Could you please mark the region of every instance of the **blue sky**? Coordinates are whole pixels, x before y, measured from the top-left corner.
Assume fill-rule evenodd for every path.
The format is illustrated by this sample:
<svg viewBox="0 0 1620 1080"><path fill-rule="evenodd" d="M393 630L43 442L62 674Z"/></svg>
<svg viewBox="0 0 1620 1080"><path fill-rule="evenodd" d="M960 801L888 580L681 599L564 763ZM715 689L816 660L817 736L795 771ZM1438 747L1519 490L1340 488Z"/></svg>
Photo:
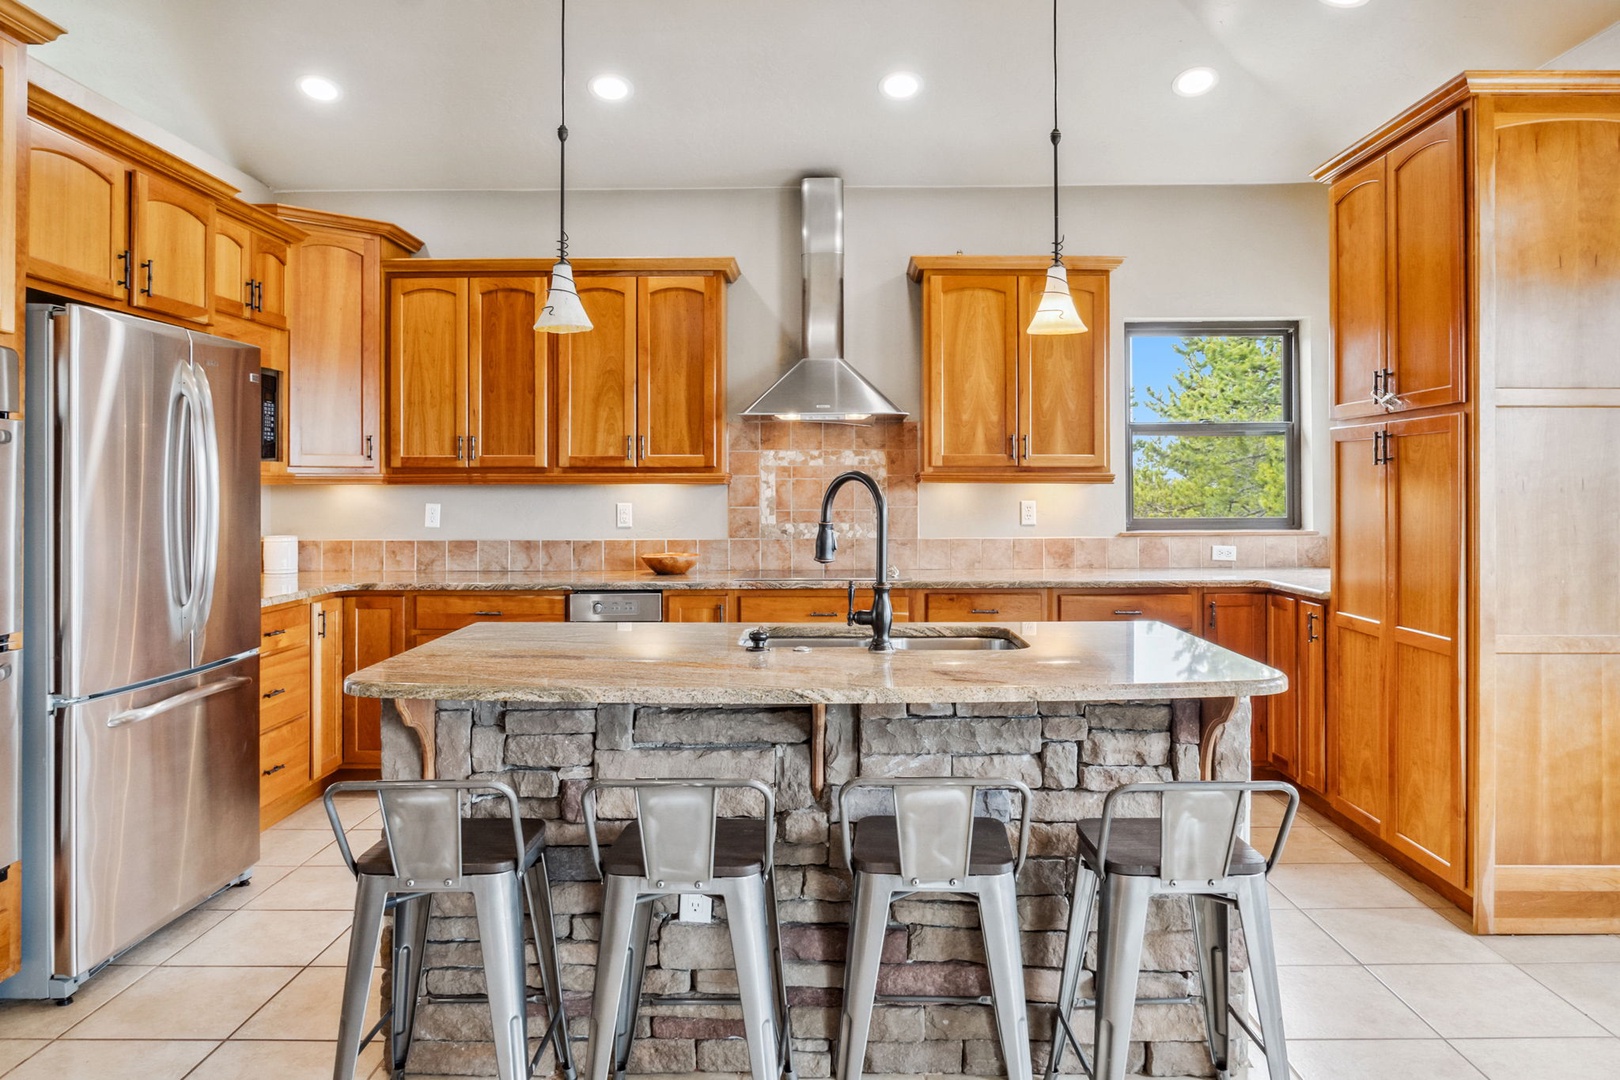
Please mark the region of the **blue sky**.
<svg viewBox="0 0 1620 1080"><path fill-rule="evenodd" d="M1146 404L1145 388L1163 390L1170 385L1174 374L1182 368L1184 361L1172 348L1183 339L1181 335L1167 334L1163 335L1136 335L1129 338L1130 381L1137 404L1132 411L1131 419L1141 422L1153 422L1162 418Z"/></svg>

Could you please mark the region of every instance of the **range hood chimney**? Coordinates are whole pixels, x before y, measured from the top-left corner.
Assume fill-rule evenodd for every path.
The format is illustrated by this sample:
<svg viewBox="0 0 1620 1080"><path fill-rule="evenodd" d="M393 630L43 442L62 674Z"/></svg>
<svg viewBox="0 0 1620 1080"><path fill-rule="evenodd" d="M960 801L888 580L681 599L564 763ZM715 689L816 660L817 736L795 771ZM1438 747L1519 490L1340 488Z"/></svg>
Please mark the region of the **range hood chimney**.
<svg viewBox="0 0 1620 1080"><path fill-rule="evenodd" d="M801 182L803 217L803 358L740 415L746 417L858 423L901 420L907 415L843 359L843 208L842 179L834 177L810 177Z"/></svg>

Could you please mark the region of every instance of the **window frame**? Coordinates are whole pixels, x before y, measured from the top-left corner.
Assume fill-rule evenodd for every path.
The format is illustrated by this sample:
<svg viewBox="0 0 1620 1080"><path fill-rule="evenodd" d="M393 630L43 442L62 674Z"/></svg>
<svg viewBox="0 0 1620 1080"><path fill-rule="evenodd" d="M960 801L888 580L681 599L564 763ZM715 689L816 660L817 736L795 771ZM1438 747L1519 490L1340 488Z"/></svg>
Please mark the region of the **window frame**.
<svg viewBox="0 0 1620 1080"><path fill-rule="evenodd" d="M1194 531L1267 531L1301 529L1301 441L1299 427L1299 322L1295 320L1163 320L1124 323L1126 386L1126 462L1127 532ZM1135 336L1171 336L1187 337L1228 335L1251 336L1279 336L1284 340L1282 421L1232 422L1140 422L1133 420L1130 400L1135 381L1131 348ZM1284 435L1286 484L1284 517L1258 518L1143 518L1136 515L1134 488L1135 470L1135 439L1139 436L1186 436L1191 435Z"/></svg>

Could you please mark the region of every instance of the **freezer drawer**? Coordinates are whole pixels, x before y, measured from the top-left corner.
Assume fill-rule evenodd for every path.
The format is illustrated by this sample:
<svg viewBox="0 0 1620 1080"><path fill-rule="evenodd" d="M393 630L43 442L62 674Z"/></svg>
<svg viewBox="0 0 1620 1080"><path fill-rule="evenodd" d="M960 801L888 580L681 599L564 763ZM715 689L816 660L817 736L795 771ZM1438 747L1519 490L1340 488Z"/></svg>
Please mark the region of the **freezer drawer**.
<svg viewBox="0 0 1620 1080"><path fill-rule="evenodd" d="M156 930L250 868L259 858L258 803L258 656L216 668L70 707L58 712L61 793L57 859L58 914L55 949L57 973L64 976L79 975Z"/></svg>

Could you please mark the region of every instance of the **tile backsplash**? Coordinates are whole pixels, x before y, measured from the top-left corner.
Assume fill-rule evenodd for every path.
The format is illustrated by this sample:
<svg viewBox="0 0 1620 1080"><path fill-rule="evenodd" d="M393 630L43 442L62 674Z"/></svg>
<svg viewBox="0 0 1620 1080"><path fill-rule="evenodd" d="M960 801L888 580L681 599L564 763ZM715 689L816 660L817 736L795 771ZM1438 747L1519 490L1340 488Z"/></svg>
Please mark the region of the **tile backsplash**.
<svg viewBox="0 0 1620 1080"><path fill-rule="evenodd" d="M813 560L813 537L826 484L840 473L855 468L871 473L884 489L889 504L890 562L903 572L1002 569L1144 569L1201 567L1280 568L1328 566L1329 538L1313 533L1204 534L1008 539L920 539L918 534L917 485L919 434L916 423L864 426L739 420L729 425L731 481L728 494L728 539L431 541L357 540L299 541L299 570L305 572L375 572L628 571L644 569L638 556L655 551L696 551L701 571L844 578L871 574L877 521L867 492L854 484L842 490L833 507L840 540L837 564L826 568ZM1235 546L1237 563L1215 563L1209 558L1212 545Z"/></svg>

